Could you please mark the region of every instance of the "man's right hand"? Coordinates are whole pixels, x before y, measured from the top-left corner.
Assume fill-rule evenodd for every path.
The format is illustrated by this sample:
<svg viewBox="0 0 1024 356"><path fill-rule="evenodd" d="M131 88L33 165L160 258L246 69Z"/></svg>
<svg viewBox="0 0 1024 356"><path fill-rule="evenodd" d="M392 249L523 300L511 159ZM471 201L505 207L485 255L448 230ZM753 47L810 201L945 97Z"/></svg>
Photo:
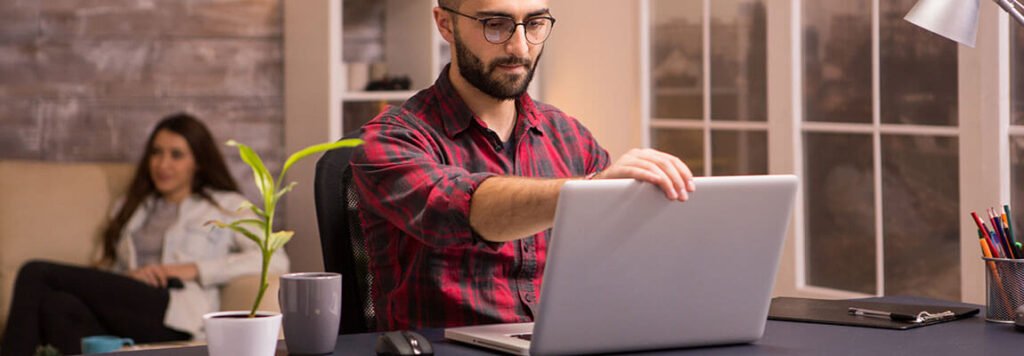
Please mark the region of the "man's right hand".
<svg viewBox="0 0 1024 356"><path fill-rule="evenodd" d="M607 179L630 178L654 184L661 188L669 199L683 201L688 200L688 193L694 191L693 175L688 166L675 156L652 149L632 149L621 157L605 170L595 176L594 179Z"/></svg>

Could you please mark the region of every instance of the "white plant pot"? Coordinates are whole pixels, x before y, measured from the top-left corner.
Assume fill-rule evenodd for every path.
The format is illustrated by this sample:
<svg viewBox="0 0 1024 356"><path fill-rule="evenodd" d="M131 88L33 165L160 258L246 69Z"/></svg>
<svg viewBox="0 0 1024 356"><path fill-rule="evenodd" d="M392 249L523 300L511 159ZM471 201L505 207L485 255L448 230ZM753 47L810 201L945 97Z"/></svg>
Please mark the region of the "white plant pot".
<svg viewBox="0 0 1024 356"><path fill-rule="evenodd" d="M249 311L227 311L204 314L203 318L205 330L207 337L209 355L214 356L271 356L275 354L282 317L281 313L258 311L255 318L247 318Z"/></svg>

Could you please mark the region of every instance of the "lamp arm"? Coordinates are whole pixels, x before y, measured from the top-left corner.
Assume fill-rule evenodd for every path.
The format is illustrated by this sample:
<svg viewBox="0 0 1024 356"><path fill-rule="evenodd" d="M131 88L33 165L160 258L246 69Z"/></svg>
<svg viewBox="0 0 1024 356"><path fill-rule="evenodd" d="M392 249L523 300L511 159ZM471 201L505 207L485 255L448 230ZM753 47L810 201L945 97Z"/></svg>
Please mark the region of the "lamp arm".
<svg viewBox="0 0 1024 356"><path fill-rule="evenodd" d="M1017 7L1021 5L1015 0L992 0L1007 12L1013 17L1015 21L1024 26L1024 16Z"/></svg>

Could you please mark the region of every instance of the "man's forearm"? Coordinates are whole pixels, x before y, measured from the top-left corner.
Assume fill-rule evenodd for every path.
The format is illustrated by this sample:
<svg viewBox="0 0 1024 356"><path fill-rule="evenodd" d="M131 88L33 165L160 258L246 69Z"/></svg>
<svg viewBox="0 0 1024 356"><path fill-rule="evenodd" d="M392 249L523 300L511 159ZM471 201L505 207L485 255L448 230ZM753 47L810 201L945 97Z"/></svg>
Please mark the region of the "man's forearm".
<svg viewBox="0 0 1024 356"><path fill-rule="evenodd" d="M470 207L470 226L486 240L496 242L510 241L530 236L551 227L554 217L559 191L567 179L545 179L514 177L494 177L484 181L473 194Z"/></svg>

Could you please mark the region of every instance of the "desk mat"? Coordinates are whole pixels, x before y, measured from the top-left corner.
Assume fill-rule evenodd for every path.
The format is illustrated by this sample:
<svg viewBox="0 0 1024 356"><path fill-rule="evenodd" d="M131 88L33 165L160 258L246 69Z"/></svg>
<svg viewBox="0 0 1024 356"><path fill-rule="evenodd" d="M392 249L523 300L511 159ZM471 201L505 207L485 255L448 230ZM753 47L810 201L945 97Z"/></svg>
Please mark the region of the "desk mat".
<svg viewBox="0 0 1024 356"><path fill-rule="evenodd" d="M893 303L872 302L853 300L830 300L784 297L777 297L772 299L768 319L775 320L805 322L839 325L903 330L920 327L973 316L979 313L979 308ZM896 321L881 318L852 315L848 312L848 307L853 307L916 315L920 312L938 313L951 310L956 316L947 319L926 321L919 323Z"/></svg>

